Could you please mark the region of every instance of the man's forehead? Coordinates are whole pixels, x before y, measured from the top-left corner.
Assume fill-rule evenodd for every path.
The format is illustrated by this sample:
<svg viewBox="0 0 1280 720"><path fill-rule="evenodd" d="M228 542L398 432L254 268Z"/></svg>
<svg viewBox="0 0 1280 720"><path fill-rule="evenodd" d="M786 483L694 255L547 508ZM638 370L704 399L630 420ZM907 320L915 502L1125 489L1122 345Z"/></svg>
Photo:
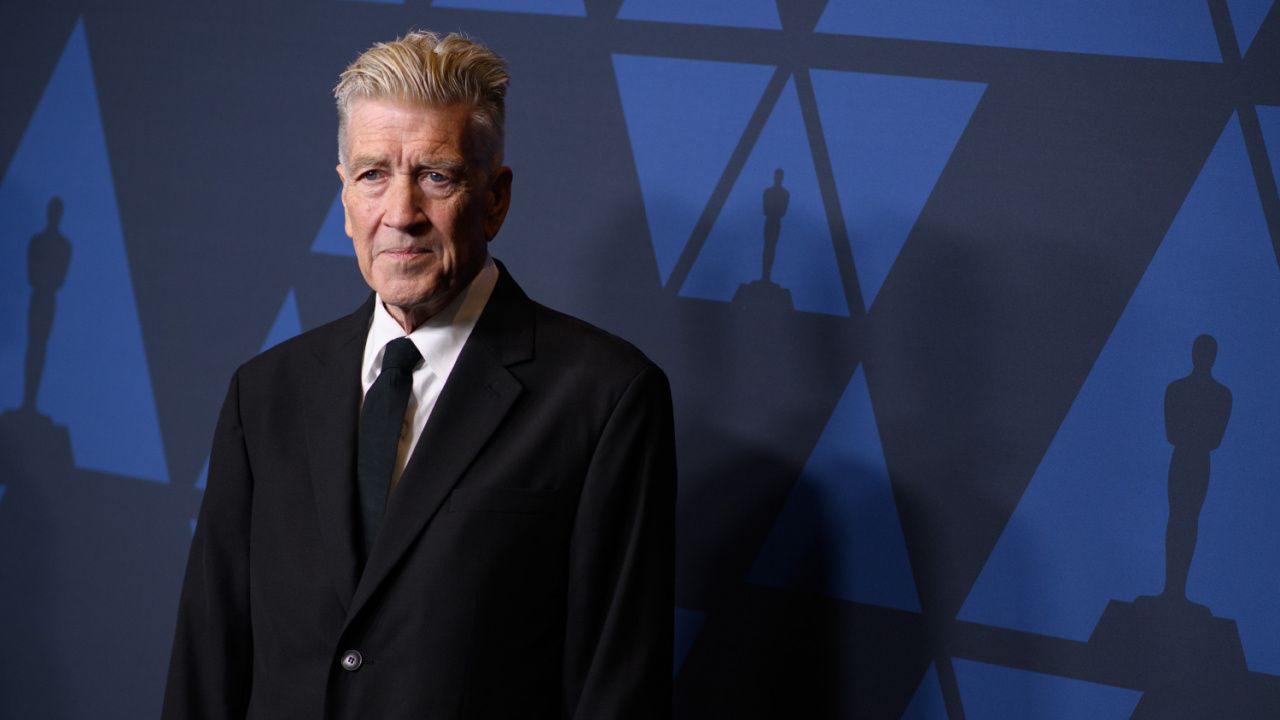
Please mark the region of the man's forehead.
<svg viewBox="0 0 1280 720"><path fill-rule="evenodd" d="M421 106L395 100L361 99L352 104L347 130L347 143L354 156L362 156L367 154L386 155L393 149L399 154L406 151L413 155L452 156L461 160L464 154L470 154L473 143L472 120L469 108L461 104L446 106Z"/></svg>
<svg viewBox="0 0 1280 720"><path fill-rule="evenodd" d="M354 168L378 167L383 168L405 167L414 168L429 168L454 171L463 171L472 166L462 154L445 149L433 150L405 150L398 152L375 149L365 151L357 150L350 160L350 165Z"/></svg>

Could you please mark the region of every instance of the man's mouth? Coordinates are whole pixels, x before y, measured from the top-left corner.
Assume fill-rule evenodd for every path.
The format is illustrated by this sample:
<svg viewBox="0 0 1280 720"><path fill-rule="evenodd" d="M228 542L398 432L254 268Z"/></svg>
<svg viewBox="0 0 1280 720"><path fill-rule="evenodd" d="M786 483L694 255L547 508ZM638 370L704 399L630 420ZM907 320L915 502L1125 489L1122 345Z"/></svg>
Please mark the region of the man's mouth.
<svg viewBox="0 0 1280 720"><path fill-rule="evenodd" d="M380 254L389 256L394 259L399 259L403 260L412 259L432 252L427 248L421 247L404 247L402 248L391 248L383 250Z"/></svg>

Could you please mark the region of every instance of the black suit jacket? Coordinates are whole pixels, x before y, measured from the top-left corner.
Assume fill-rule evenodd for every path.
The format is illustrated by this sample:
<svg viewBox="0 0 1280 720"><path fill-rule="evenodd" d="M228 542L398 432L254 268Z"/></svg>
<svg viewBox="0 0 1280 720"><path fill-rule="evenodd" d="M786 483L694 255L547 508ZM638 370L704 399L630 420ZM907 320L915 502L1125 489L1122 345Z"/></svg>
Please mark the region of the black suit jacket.
<svg viewBox="0 0 1280 720"><path fill-rule="evenodd" d="M163 713L165 718L659 718L670 713L675 473L670 391L663 373L636 349L615 337L530 301L502 267L500 279L454 369L388 504L384 522L362 574L357 565L358 516L354 469L362 354L373 298L355 313L266 351L236 371L218 423L204 497L184 582ZM351 650L360 653L359 668L345 670L341 659Z"/></svg>

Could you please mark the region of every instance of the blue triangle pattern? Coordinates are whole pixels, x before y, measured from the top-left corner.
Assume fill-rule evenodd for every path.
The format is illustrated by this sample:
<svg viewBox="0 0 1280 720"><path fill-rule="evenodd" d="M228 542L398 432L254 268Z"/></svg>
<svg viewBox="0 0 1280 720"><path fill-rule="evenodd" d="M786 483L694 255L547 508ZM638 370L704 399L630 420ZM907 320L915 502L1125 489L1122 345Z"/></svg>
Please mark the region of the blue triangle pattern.
<svg viewBox="0 0 1280 720"><path fill-rule="evenodd" d="M1140 691L960 659L952 659L965 716L969 720L1006 720L1010 718L1036 718L1040 720L1129 720L1142 696Z"/></svg>
<svg viewBox="0 0 1280 720"><path fill-rule="evenodd" d="M341 199L341 190L335 196L316 236L311 247L311 252L349 257L354 257L353 245L345 230L345 214Z"/></svg>
<svg viewBox="0 0 1280 720"><path fill-rule="evenodd" d="M749 574L752 583L818 592L849 601L920 612L917 593L862 366L858 367L834 410Z"/></svg>
<svg viewBox="0 0 1280 720"><path fill-rule="evenodd" d="M1241 55L1245 55L1273 4L1273 0L1227 0L1227 4L1238 43Z"/></svg>
<svg viewBox="0 0 1280 720"><path fill-rule="evenodd" d="M295 291L291 289L287 294L267 335L261 347L262 351L268 349L301 333L302 331Z"/></svg>
<svg viewBox="0 0 1280 720"><path fill-rule="evenodd" d="M1280 594L1280 525L1275 522L1280 513L1280 447L1274 442L1275 408L1280 407L1280 385L1275 384L1275 358L1280 357L1280 278L1238 121L1231 118L1068 413L962 609L961 619L1081 640L1088 637L1109 600L1156 594L1162 591L1169 463L1172 449L1165 436L1164 396L1167 385L1191 371L1191 341L1204 332L1216 337L1219 349L1212 374L1235 395L1231 415L1221 446L1212 453L1212 472L1188 589L1189 599L1206 604L1219 616L1237 620L1248 664L1255 670L1280 674L1280 621L1271 605Z"/></svg>
<svg viewBox="0 0 1280 720"><path fill-rule="evenodd" d="M27 256L29 244L35 243L47 249L70 246L69 263L55 258L63 249L43 256L50 260L30 269L50 294L38 301L53 315L36 408L69 428L75 464L79 467L167 483L168 473L101 120L84 26L80 19L73 30L0 185L0 305L0 408L22 403L29 303L36 296L30 291ZM50 231L47 210L56 196L62 203L61 221ZM59 268L65 266L65 277L58 280ZM92 362L85 363L86 352L92 352Z"/></svg>
<svg viewBox="0 0 1280 720"><path fill-rule="evenodd" d="M687 297L731 301L741 285L762 279L765 224L762 195L775 183L775 170L784 170L783 186L791 195L781 225L771 280L789 291L796 310L842 316L849 313L803 116L794 82L790 80L779 98L691 270L679 294Z"/></svg>
<svg viewBox="0 0 1280 720"><path fill-rule="evenodd" d="M931 664L922 678L912 699L900 720L948 720L949 717L941 691L937 670L935 664Z"/></svg>
<svg viewBox="0 0 1280 720"><path fill-rule="evenodd" d="M543 14L566 16L586 16L583 0L434 0L433 7Z"/></svg>
<svg viewBox="0 0 1280 720"><path fill-rule="evenodd" d="M703 0L694 4L683 0L626 0L618 12L617 19L770 29L779 29L781 25L775 0Z"/></svg>
<svg viewBox="0 0 1280 720"><path fill-rule="evenodd" d="M1257 106L1256 111L1258 115L1271 168L1272 173L1278 185L1280 185L1280 107L1272 106Z"/></svg>
<svg viewBox="0 0 1280 720"><path fill-rule="evenodd" d="M1207 4L1201 0L1075 0L1069 3L1058 0L977 0L961 3L932 0L831 0L815 28L819 32L1040 50L1212 62L1222 60Z"/></svg>
<svg viewBox="0 0 1280 720"><path fill-rule="evenodd" d="M682 252L774 70L771 66L614 54L613 61L660 279L665 284Z"/></svg>
<svg viewBox="0 0 1280 720"><path fill-rule="evenodd" d="M675 622L675 628L673 650L673 676L678 673L706 619L706 613L702 611L676 607L674 616Z"/></svg>
<svg viewBox="0 0 1280 720"><path fill-rule="evenodd" d="M816 70L811 75L845 223L853 253L865 307L870 308L985 90L986 84L895 76Z"/></svg>

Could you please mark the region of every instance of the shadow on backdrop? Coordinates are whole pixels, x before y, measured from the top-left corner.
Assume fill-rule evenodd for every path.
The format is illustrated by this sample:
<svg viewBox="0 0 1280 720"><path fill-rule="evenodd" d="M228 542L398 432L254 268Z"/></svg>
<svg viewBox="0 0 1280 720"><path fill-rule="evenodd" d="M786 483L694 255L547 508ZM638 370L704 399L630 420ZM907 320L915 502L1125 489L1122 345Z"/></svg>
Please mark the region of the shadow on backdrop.
<svg viewBox="0 0 1280 720"><path fill-rule="evenodd" d="M56 316L56 295L66 276L72 255L72 242L58 231L64 203L56 196L48 202L48 226L30 239L27 274L31 288L21 407L0 414L0 483L5 486L0 518L0 618L7 651L21 660L0 673L0 718L154 717L159 711L156 688L162 686L175 609L178 579L191 533L183 520L200 500L193 490L76 468L68 429L37 409L40 392L59 392L58 377L45 377L46 350ZM85 366L107 348L82 348Z"/></svg>
<svg viewBox="0 0 1280 720"><path fill-rule="evenodd" d="M862 318L796 310L791 291L773 279L784 223L796 222L783 168L777 168L760 197L763 224L742 225L764 236L740 236L741 247L760 247L758 278L739 283L730 303L680 296L671 299L670 312L683 356L667 365L680 398L678 424L681 436L702 438L695 446L681 445L677 587L678 605L706 614L676 677L674 705L677 718L901 717L930 662L922 615L835 597L827 576L849 550L839 546L842 532L883 509L833 496L821 483L802 481L804 469L860 363ZM780 543L787 567L779 587L750 577L785 510L789 526L801 531ZM849 482L867 468L841 467ZM666 290L678 296L682 289L673 282Z"/></svg>
<svg viewBox="0 0 1280 720"><path fill-rule="evenodd" d="M1191 344L1192 371L1167 385L1164 401L1165 436L1173 447L1168 470L1169 513L1165 541L1165 582L1161 595L1137 597L1133 602L1111 600L1088 642L1092 656L1117 677L1127 678L1125 684L1145 691L1132 717L1139 720L1207 720L1226 717L1242 719L1274 717L1277 685L1262 675L1249 672L1235 620L1214 616L1210 608L1187 598L1187 582L1195 550L1199 518L1210 483L1210 455L1223 441L1232 409L1232 392L1211 375L1219 347L1213 335L1201 334Z"/></svg>
<svg viewBox="0 0 1280 720"><path fill-rule="evenodd" d="M789 310L793 308L790 291L773 280L772 274L781 232L782 223L790 202L790 193L782 184L784 170L779 168L774 171L774 182L763 191L762 206L764 217L762 267L760 279L739 285L733 299L734 303L765 308L773 306Z"/></svg>
<svg viewBox="0 0 1280 720"><path fill-rule="evenodd" d="M28 310L27 346L25 362L22 410L35 412L37 393L43 373L47 348L56 307L56 295L66 278L72 251L70 241L59 232L59 226L63 213L63 201L57 196L50 199L47 208L48 225L43 231L33 236L28 247L28 277L31 293Z"/></svg>

